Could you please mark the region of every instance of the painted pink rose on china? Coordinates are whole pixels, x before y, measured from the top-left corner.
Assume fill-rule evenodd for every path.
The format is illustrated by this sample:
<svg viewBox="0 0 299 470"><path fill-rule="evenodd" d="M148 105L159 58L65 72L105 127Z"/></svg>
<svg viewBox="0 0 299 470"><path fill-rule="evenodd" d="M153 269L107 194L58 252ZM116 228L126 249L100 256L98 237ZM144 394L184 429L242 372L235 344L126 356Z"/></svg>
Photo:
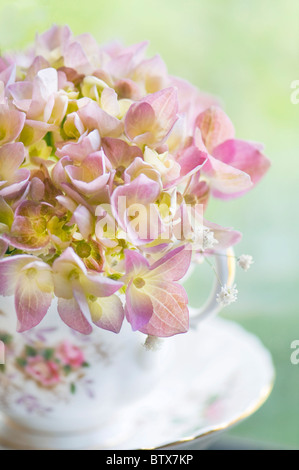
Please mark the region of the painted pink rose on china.
<svg viewBox="0 0 299 470"><path fill-rule="evenodd" d="M128 321L134 330L151 336L166 337L187 331L189 326L188 297L180 282L189 269L193 258L207 258L217 250L224 250L238 243L242 234L205 219L204 213L210 198L232 199L242 195L254 187L267 171L270 163L263 153L262 145L237 139L233 124L215 98L201 92L186 81L169 75L160 56L145 58L147 42L127 47L114 43L100 47L93 37L86 33L74 38L68 27L55 26L41 35L37 35L34 46L23 54L5 55L0 60L0 295L14 295L19 333L33 328L44 318L54 298L58 298L58 312L63 322L83 334L89 334L95 326L118 333L124 321ZM44 363L36 357L28 362L27 372L51 382L57 379L55 363ZM80 367L84 359L77 350L66 343L59 352L62 361ZM225 306L236 299L236 287L223 286L217 300ZM246 271L252 262L251 256L242 255L237 261Z"/></svg>
<svg viewBox="0 0 299 470"><path fill-rule="evenodd" d="M33 357L29 357L25 366L24 365L24 370L28 376L29 376L45 387L49 387L57 385L60 381L59 368L58 364L53 361L47 361L41 356L37 356Z"/></svg>

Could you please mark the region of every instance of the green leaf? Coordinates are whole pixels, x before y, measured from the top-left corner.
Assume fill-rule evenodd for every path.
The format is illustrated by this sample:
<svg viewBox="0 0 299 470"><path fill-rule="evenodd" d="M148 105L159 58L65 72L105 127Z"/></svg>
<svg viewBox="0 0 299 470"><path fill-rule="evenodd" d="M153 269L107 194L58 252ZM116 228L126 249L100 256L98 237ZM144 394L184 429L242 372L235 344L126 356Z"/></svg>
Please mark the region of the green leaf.
<svg viewBox="0 0 299 470"><path fill-rule="evenodd" d="M70 365L65 365L63 368L64 371L66 375L69 375L71 373L72 369Z"/></svg>
<svg viewBox="0 0 299 470"><path fill-rule="evenodd" d="M37 350L31 346L27 345L25 347L25 352L26 356L33 357L35 357L37 354Z"/></svg>
<svg viewBox="0 0 299 470"><path fill-rule="evenodd" d="M20 358L16 358L16 363L22 368L24 368L27 364L27 362L25 358L19 357Z"/></svg>
<svg viewBox="0 0 299 470"><path fill-rule="evenodd" d="M42 354L45 359L45 360L49 361L52 357L53 359L54 351L55 353L54 349L50 348L48 348L44 350Z"/></svg>
<svg viewBox="0 0 299 470"><path fill-rule="evenodd" d="M73 383L71 383L70 386L70 390L71 394L75 394L76 392L76 385Z"/></svg>

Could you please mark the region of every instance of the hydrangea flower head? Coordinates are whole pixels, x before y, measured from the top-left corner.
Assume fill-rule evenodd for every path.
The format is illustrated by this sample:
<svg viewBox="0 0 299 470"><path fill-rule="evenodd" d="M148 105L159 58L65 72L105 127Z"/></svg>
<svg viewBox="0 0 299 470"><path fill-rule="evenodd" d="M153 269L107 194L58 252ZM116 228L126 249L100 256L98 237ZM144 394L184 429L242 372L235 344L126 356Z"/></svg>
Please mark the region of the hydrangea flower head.
<svg viewBox="0 0 299 470"><path fill-rule="evenodd" d="M188 297L180 282L188 270L194 253L206 256L235 244L241 239L241 233L204 219L204 213L211 197L226 199L238 197L253 188L271 165L263 153L261 145L236 139L233 124L214 98L200 91L186 81L169 75L161 56L146 58L146 42L127 47L117 43L101 46L87 33L74 38L68 27L54 27L37 37L34 46L22 54L1 56L0 61L0 295L14 295L19 331L25 331L37 325L46 315L54 296L58 298L58 311L61 318L68 326L84 334L90 334L94 326L118 333L124 321L128 321L134 331L140 331L151 337L165 337L188 331L189 324ZM220 300L225 303L235 297L235 290L222 292ZM251 262L243 257L238 261L245 269Z"/></svg>

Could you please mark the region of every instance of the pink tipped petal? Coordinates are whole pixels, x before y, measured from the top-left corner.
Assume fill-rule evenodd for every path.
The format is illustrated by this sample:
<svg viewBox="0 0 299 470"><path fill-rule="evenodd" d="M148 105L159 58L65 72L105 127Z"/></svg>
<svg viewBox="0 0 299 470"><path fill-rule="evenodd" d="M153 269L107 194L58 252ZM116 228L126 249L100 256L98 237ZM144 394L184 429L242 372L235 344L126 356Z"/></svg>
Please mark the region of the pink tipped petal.
<svg viewBox="0 0 299 470"><path fill-rule="evenodd" d="M14 105L21 111L26 113L29 111L32 100L33 87L33 83L29 81L19 81L8 87L8 90L12 97Z"/></svg>
<svg viewBox="0 0 299 470"><path fill-rule="evenodd" d="M76 266L85 274L87 273L85 265L79 256L75 253L73 249L69 247L60 255L60 257L55 260L53 264L53 271L56 271L55 270L60 273L67 272L69 271L69 266L72 265Z"/></svg>
<svg viewBox="0 0 299 470"><path fill-rule="evenodd" d="M145 102L137 102L130 107L126 115L125 122L125 131L127 136L132 140L136 137L150 132L155 122L155 113L151 105Z"/></svg>
<svg viewBox="0 0 299 470"><path fill-rule="evenodd" d="M229 139L233 139L235 134L234 126L233 125L229 118L220 107L213 106L206 110L197 117L196 122L196 127L200 127L201 134L206 147L211 154L213 149L225 141Z"/></svg>
<svg viewBox="0 0 299 470"><path fill-rule="evenodd" d="M161 190L160 184L144 175L140 174L138 177L128 184L119 187L114 190L111 200L115 208L117 208L117 199L122 196L126 197L128 206L136 202L145 205L155 202L158 198L160 194Z"/></svg>
<svg viewBox="0 0 299 470"><path fill-rule="evenodd" d="M65 66L76 70L78 73L87 74L92 72L92 68L91 68L88 60L84 51L82 47L78 42L74 42L67 47L64 53L64 64Z"/></svg>
<svg viewBox="0 0 299 470"><path fill-rule="evenodd" d="M145 41L126 48L120 47L119 49L115 50L111 61L107 65L107 69L110 74L115 77L125 77L129 75L143 57L143 56L148 45L148 42Z"/></svg>
<svg viewBox="0 0 299 470"><path fill-rule="evenodd" d="M234 139L236 140L228 140L213 150L213 157L222 162L246 173L250 175L251 181L255 186L268 170L270 166L270 160L265 156L261 152L260 146L253 143Z"/></svg>
<svg viewBox="0 0 299 470"><path fill-rule="evenodd" d="M78 304L75 299L67 299L59 298L58 303L58 312L61 318L66 325L82 334L87 335L91 334L92 330L91 326L82 313Z"/></svg>
<svg viewBox="0 0 299 470"><path fill-rule="evenodd" d="M186 114L187 126L187 131L191 133L193 132L196 118L201 112L214 105L219 105L219 101L213 96L206 93L201 92L195 87L187 81L183 79L175 77L170 77L172 85L177 89L179 104L179 114Z"/></svg>
<svg viewBox="0 0 299 470"><path fill-rule="evenodd" d="M126 251L125 249L125 264L126 274L130 273L130 274L134 273L136 275L143 272L148 270L149 268L149 264L145 257L138 252L136 251L127 249Z"/></svg>
<svg viewBox="0 0 299 470"><path fill-rule="evenodd" d="M90 212L85 206L79 205L75 210L73 214L73 219L74 221L77 225L82 235L86 240L93 234L94 230L94 220L91 213Z"/></svg>
<svg viewBox="0 0 299 470"><path fill-rule="evenodd" d="M43 69L39 71L34 79L33 94L32 98L34 102L35 101L39 102L39 104L46 103L49 98L53 94L58 91L58 74L56 69L49 67L50 68Z"/></svg>
<svg viewBox="0 0 299 470"><path fill-rule="evenodd" d="M86 134L81 136L77 142L71 142L67 143L62 147L56 151L56 155L60 158L65 156L69 156L73 161L81 161L85 159L88 155L97 151L100 147L101 139L99 133L100 132L96 129L86 135Z"/></svg>
<svg viewBox="0 0 299 470"><path fill-rule="evenodd" d="M195 146L190 146L182 152L181 156L177 160L181 168L180 175L181 178L187 176L191 176L199 170L206 162L208 157L207 153L201 151Z"/></svg>
<svg viewBox="0 0 299 470"><path fill-rule="evenodd" d="M126 317L132 327L133 331L139 330L149 323L149 321L153 314L153 305L149 296L140 289L136 288L132 282L130 282L127 288L126 295L126 306L125 311Z"/></svg>
<svg viewBox="0 0 299 470"><path fill-rule="evenodd" d="M187 305L188 299L184 288L178 284L170 282L165 282L160 279L155 281L151 280L145 291L152 303L153 309L153 314L148 322L145 326L140 328L140 331L146 334L161 337L167 337L187 332L189 328L189 313Z"/></svg>
<svg viewBox="0 0 299 470"><path fill-rule="evenodd" d="M0 104L0 146L6 143L11 142L18 138L24 126L25 121L26 117L25 113L19 111L15 109L10 107L6 104Z"/></svg>
<svg viewBox="0 0 299 470"><path fill-rule="evenodd" d="M177 119L178 105L178 100L176 88L170 88L166 88L162 90L152 94L148 95L144 100L144 102L149 103L152 107L155 113L156 120L158 121L160 127L168 134L171 129L174 125Z"/></svg>
<svg viewBox="0 0 299 470"><path fill-rule="evenodd" d="M127 167L133 162L135 158L143 156L142 152L140 148L134 145L130 146L124 141L120 139L116 139L108 137L105 137L102 141L103 149L112 166L116 169L120 167Z"/></svg>
<svg viewBox="0 0 299 470"><path fill-rule="evenodd" d="M187 272L190 266L192 255L192 250L185 247L185 246L181 246L173 250L172 250L156 262L150 267L151 278L155 278L161 276L164 280L177 281L183 278Z"/></svg>
<svg viewBox="0 0 299 470"><path fill-rule="evenodd" d="M28 255L15 255L15 256L7 258L0 260L0 294L4 296L9 296L14 294L16 284L18 280L18 276L21 271L25 266L38 258Z"/></svg>
<svg viewBox="0 0 299 470"><path fill-rule="evenodd" d="M124 181L127 184L138 177L141 173L150 179L158 183L162 190L162 183L160 173L156 170L149 164L139 157L137 157L123 173Z"/></svg>
<svg viewBox="0 0 299 470"><path fill-rule="evenodd" d="M25 282L22 278L17 284L15 294L15 304L18 321L18 332L20 333L28 330L38 325L46 314L52 302L52 294L43 292L39 288L36 284L29 282Z"/></svg>
<svg viewBox="0 0 299 470"><path fill-rule="evenodd" d="M118 296L114 295L106 298L100 298L93 302L89 302L89 306L93 323L97 326L106 330L111 331L115 333L119 333L121 329L123 323L124 317L124 311L122 303Z"/></svg>
<svg viewBox="0 0 299 470"><path fill-rule="evenodd" d="M94 274L90 271L86 276L86 277L81 280L82 286L85 292L96 297L108 297L115 293L123 286L123 282L113 280L107 277L101 276L98 274Z"/></svg>
<svg viewBox="0 0 299 470"><path fill-rule="evenodd" d="M118 137L122 134L123 130L123 123L100 108L96 102L90 100L89 102L78 111L78 115L84 126L86 130L91 131L97 129L101 137L109 136L110 137Z"/></svg>
<svg viewBox="0 0 299 470"><path fill-rule="evenodd" d="M63 183L65 183L69 180L66 173L65 168L66 166L71 164L73 162L72 161L69 157L65 156L58 161L54 167L52 171L52 178L54 183L57 187L61 188Z"/></svg>
<svg viewBox="0 0 299 470"><path fill-rule="evenodd" d="M32 262L27 264L19 273L16 285L15 294L15 304L18 321L18 331L21 332L28 330L39 324L46 314L51 304L52 300L53 283L51 269L48 265L38 260L36 261L32 260Z"/></svg>
<svg viewBox="0 0 299 470"><path fill-rule="evenodd" d="M250 176L246 173L213 157L210 156L207 165L205 165L203 169L205 173L209 176L210 180L210 184L214 195L217 195L217 197L226 197L226 195L229 197L236 197L239 193L250 189L253 185Z"/></svg>
<svg viewBox="0 0 299 470"><path fill-rule="evenodd" d="M161 185L141 173L138 177L128 184L117 187L114 191L111 198L111 203L114 216L123 229L128 231L131 237L138 239L146 240L154 231L153 222L155 222L159 214L150 214L151 203L155 202L160 194L161 190ZM139 211L139 217L142 222L140 222L139 233L135 232L128 215L134 216L132 215ZM142 220L145 216L146 220Z"/></svg>
<svg viewBox="0 0 299 470"><path fill-rule="evenodd" d="M14 64L10 65L5 69L0 72L0 80L2 83L3 81L5 85L8 86L13 83L14 83L16 76L16 66L17 65Z"/></svg>
<svg viewBox="0 0 299 470"><path fill-rule="evenodd" d="M218 241L218 244L215 246L216 250L226 249L240 242L242 238L242 234L241 233L230 228L223 227L214 223L204 220L204 226L210 229L214 234L215 239Z"/></svg>
<svg viewBox="0 0 299 470"><path fill-rule="evenodd" d="M90 155L82 162L80 167L70 165L65 167L66 172L74 186L83 194L88 195L96 194L102 191L105 186L108 182L110 175L109 173L106 173L104 161L104 156L103 152L97 152Z"/></svg>
<svg viewBox="0 0 299 470"><path fill-rule="evenodd" d="M7 181L12 180L15 172L18 168L23 162L25 158L25 154L24 145L21 143L14 143L10 144L3 145L0 149L0 159L1 177Z"/></svg>

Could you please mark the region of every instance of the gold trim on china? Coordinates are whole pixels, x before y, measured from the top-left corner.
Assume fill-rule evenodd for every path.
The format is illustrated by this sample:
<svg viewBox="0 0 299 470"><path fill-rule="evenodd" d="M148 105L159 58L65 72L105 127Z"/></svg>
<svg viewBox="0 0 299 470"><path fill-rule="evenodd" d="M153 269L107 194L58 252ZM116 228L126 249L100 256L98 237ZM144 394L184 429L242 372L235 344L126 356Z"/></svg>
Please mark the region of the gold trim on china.
<svg viewBox="0 0 299 470"><path fill-rule="evenodd" d="M252 415L262 407L269 397L274 387L275 377L273 377L271 383L263 389L260 395L259 399L255 405L247 410L241 415L237 418L227 423L224 423L201 434L195 436L191 436L171 443L166 444L162 446L151 448L141 449L144 450L154 450L167 449L179 445L187 444L204 438L213 434L217 432L224 431L229 428L241 422Z"/></svg>

